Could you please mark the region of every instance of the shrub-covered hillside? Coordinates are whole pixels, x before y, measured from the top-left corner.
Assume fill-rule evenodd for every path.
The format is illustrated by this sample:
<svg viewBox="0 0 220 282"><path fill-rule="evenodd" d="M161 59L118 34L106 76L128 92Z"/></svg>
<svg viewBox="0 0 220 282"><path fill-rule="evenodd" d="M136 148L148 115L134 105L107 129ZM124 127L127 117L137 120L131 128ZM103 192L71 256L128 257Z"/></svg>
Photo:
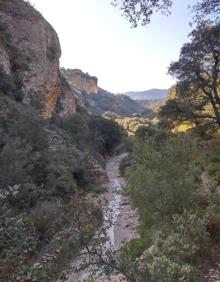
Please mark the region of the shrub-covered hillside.
<svg viewBox="0 0 220 282"><path fill-rule="evenodd" d="M86 193L95 191L100 184L98 179L94 179L92 172L93 164L98 160L101 164L107 155L111 154L121 140L123 133L117 124L109 120L100 117L88 115L85 111L79 112L67 119L56 118L48 121L37 116L31 109L27 109L7 96L0 96L0 113L1 117L0 124L1 135L0 154L0 209L1 213L0 222L0 250L1 279L14 281L22 275L34 275L36 270L32 267L45 247L48 246L55 257L52 267L50 262L44 264L41 275L46 275L45 281L50 280L62 266L70 253L66 252L70 244L74 244L76 252L83 246L79 241L79 234L73 232L77 223L77 214L84 213L83 226L88 229L85 217L94 216L91 232L101 219L101 211L86 199Z"/></svg>

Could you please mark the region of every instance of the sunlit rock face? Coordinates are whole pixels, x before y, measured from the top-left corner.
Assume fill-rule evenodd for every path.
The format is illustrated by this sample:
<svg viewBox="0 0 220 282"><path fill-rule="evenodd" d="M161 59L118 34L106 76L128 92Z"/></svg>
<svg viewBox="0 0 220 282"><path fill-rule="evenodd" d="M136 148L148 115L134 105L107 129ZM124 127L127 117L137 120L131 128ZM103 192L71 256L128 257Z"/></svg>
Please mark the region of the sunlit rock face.
<svg viewBox="0 0 220 282"><path fill-rule="evenodd" d="M21 101L24 105L31 106L41 115L49 119L56 111L56 107L58 99L62 92L62 85L60 77L59 62L61 51L58 37L56 33L49 23L29 4L22 0L0 0L0 67L3 72L16 78L19 82L22 94ZM71 114L75 112L75 99L72 94L72 109L65 112L65 115ZM71 96L68 92L66 96ZM62 99L65 100L65 94Z"/></svg>
<svg viewBox="0 0 220 282"><path fill-rule="evenodd" d="M91 76L87 73L85 73L78 69L66 69L68 70L62 69L62 72L63 74L70 84L76 88L81 91L85 91L88 93L98 93L98 81L97 77L93 76Z"/></svg>
<svg viewBox="0 0 220 282"><path fill-rule="evenodd" d="M63 76L61 76L61 93L58 98L56 108L56 115L58 115L63 118L67 118L74 114L76 111L76 98L77 94L74 89L71 88L69 84Z"/></svg>

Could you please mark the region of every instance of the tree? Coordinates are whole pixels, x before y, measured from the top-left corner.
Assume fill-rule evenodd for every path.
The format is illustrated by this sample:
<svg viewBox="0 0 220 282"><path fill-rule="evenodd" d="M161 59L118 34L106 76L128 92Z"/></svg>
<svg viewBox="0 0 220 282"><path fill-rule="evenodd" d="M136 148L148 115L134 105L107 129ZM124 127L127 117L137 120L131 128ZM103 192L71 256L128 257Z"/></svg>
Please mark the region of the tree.
<svg viewBox="0 0 220 282"><path fill-rule="evenodd" d="M204 0L194 5L193 10L194 11L196 16L195 17L196 21L200 21L200 20L204 19L204 17L211 15L215 16L216 20L219 20L220 8L220 0L212 0L206 1L208 0Z"/></svg>
<svg viewBox="0 0 220 282"><path fill-rule="evenodd" d="M213 25L209 22L201 22L197 27L190 35L191 41L183 46L181 50L179 60L170 64L169 73L173 76L177 78L176 95L176 99L167 104L170 106L176 104L174 108L177 109L177 104L179 108L179 112L183 112L187 118L190 116L195 120L212 121L220 126L220 24Z"/></svg>
<svg viewBox="0 0 220 282"><path fill-rule="evenodd" d="M123 16L131 23L132 27L137 27L139 22L143 25L150 23L150 19L153 13L160 11L165 14L170 14L170 9L174 0L112 0L112 4L115 6L119 6L123 13ZM218 20L220 9L220 0L202 0L192 7L192 9L195 14L195 21L199 21L205 16L215 16Z"/></svg>
<svg viewBox="0 0 220 282"><path fill-rule="evenodd" d="M160 10L164 13L169 13L169 9L172 5L172 1L170 0L122 0L124 1L116 0L112 0L112 4L115 6L119 6L120 8L123 12L123 16L127 19L128 19L132 26L133 27L137 27L139 22L143 25L144 25L148 24L153 13L156 11L156 12Z"/></svg>
<svg viewBox="0 0 220 282"><path fill-rule="evenodd" d="M182 96L178 97L177 94L178 92L179 94L178 85L173 85L168 92L167 100L165 104L161 107L159 113L158 113L160 121L160 127L173 128L175 128L175 126L180 125L184 123L189 123L193 124L197 126L203 125L204 119L203 115L201 115L201 111L203 111L203 106L205 102L206 105L206 102L197 101L190 98L191 97L185 97L184 100Z"/></svg>

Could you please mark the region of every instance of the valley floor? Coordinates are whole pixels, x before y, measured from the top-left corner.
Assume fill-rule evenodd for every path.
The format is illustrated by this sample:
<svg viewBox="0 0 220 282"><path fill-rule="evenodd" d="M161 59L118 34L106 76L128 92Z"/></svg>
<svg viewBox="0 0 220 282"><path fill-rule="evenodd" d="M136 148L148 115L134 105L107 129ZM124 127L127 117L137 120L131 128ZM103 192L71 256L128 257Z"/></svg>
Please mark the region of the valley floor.
<svg viewBox="0 0 220 282"><path fill-rule="evenodd" d="M106 170L108 177L108 183L106 183L106 192L102 196L102 201L108 208L109 214L104 216L105 220L108 220L108 217L112 218L112 226L108 229L107 233L109 241L108 243L115 249L118 249L121 244L133 238L139 237L137 230L138 220L137 211L132 208L129 197L125 196L122 192L123 187L125 183L124 179L120 176L119 166L122 159L128 155L125 153L120 155L113 157L109 159L106 166ZM67 282L74 282L82 280L88 278L90 274L89 270L82 273L72 273L68 278ZM119 276L112 276L110 277L105 277L97 278L94 280L98 282L111 281L122 281L123 278ZM81 263L78 261L74 261L73 266Z"/></svg>

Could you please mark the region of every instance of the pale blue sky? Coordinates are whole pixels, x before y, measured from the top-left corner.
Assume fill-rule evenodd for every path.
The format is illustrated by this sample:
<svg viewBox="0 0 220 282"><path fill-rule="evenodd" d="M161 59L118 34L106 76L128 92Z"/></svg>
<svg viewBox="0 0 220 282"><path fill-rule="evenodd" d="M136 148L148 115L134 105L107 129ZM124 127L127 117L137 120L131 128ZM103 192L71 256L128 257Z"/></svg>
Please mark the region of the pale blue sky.
<svg viewBox="0 0 220 282"><path fill-rule="evenodd" d="M129 24L125 19L121 17L121 12L110 5L111 0L30 0L34 5L52 25L59 35L62 51L61 66L68 68L79 68L99 78L99 86L114 93L129 91L139 91L154 88L167 88L172 85L174 81L167 74L167 69L171 61L177 60L182 44L187 41L187 35L190 31L189 22L193 17L187 9L188 4L193 4L196 0L176 0L172 9L172 13L169 17L163 16L159 13L152 18L152 22L147 27L140 27L136 29L131 29Z"/></svg>

